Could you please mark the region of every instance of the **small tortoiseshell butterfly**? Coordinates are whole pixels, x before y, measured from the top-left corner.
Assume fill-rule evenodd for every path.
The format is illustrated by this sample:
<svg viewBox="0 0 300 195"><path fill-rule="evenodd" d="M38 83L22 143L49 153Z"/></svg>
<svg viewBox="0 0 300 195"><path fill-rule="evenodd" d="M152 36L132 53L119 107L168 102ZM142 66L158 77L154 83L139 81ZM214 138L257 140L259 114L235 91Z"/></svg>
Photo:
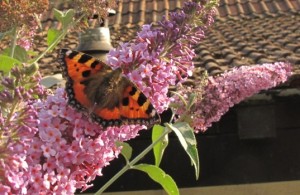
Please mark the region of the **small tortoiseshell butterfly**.
<svg viewBox="0 0 300 195"><path fill-rule="evenodd" d="M64 77L67 79L66 86L66 92L69 98L68 103L73 107L79 110L87 111L93 120L105 127L112 126L119 126L123 124L141 124L149 126L154 124L159 118L155 110L150 102L142 92L128 79L123 75L121 69L112 70L109 66L93 57L83 53L66 49L61 49L59 55L59 60L63 68Z"/></svg>

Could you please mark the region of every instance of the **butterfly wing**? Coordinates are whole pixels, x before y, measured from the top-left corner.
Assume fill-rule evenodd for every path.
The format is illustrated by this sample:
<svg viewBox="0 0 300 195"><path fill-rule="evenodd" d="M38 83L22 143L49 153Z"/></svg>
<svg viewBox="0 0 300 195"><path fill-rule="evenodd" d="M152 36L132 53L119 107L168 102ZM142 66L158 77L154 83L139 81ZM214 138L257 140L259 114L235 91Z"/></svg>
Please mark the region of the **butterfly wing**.
<svg viewBox="0 0 300 195"><path fill-rule="evenodd" d="M66 90L69 100L69 104L79 110L84 110L89 112L93 120L104 126L118 126L124 124L140 124L151 125L158 120L158 116L150 102L141 91L136 88L130 81L115 70L113 70L104 63L84 53L63 49L60 52L60 62L63 68L64 75L67 80L66 86Z"/></svg>
<svg viewBox="0 0 300 195"><path fill-rule="evenodd" d="M84 81L88 80L91 75L95 75L98 72L108 68L107 65L100 61L96 60L92 57L88 55L82 53L65 49L61 49L59 57L60 63L63 68L63 76L67 79L66 86L66 92L68 96L70 105L80 110L84 110L89 108L93 106L87 95L85 91L86 86L84 85Z"/></svg>

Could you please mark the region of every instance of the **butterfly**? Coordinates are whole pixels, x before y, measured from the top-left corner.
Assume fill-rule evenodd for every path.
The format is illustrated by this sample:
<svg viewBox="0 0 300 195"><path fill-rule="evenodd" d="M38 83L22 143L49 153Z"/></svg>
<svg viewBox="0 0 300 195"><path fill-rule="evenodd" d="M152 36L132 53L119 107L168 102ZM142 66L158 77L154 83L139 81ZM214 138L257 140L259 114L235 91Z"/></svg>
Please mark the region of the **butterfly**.
<svg viewBox="0 0 300 195"><path fill-rule="evenodd" d="M66 49L61 49L59 53L59 61L63 70L63 74L66 79L66 93L68 97L68 104L78 110L87 112L93 120L104 127L113 126L119 126L125 124L140 124L148 126L152 125L159 120L159 117L153 106L147 97L127 78L122 74L122 70L118 68L114 70L103 62L89 55L79 52Z"/></svg>

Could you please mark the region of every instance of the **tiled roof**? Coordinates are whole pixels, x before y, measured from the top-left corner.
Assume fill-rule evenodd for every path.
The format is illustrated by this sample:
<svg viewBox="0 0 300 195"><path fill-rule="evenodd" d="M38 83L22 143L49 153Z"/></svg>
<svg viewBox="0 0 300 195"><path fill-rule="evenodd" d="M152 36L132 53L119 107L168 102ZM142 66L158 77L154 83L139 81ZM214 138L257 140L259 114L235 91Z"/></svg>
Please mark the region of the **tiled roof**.
<svg viewBox="0 0 300 195"><path fill-rule="evenodd" d="M218 14L214 25L207 34L207 37L195 48L197 55L195 59L195 63L197 67L205 68L211 76L217 74L236 66L258 64L279 61L290 61L294 66L295 78L298 78L300 74L300 0L221 0L218 9ZM123 3L117 10L117 14L110 18L112 37L114 45L120 41L127 41L133 38L141 24L159 21L163 15L182 6L183 1L177 0L154 0L152 1L146 0L140 1L123 1Z"/></svg>
<svg viewBox="0 0 300 195"><path fill-rule="evenodd" d="M212 75L222 72L236 66L279 61L290 61L294 66L295 78L300 77L300 0L220 0L216 21L204 40L195 48L197 55L195 61L196 67L205 68ZM113 46L117 46L120 41L125 42L134 38L141 25L154 22L161 20L162 16L181 7L183 4L184 0L122 0L116 10L116 15L109 18L109 24ZM45 74L56 73L60 72L56 58L57 54L54 52L47 55L40 61L41 69ZM76 50L78 43L78 37L76 33L70 33L60 46ZM53 15L51 10L44 16L43 23L46 28L52 27L60 28L60 24L53 19ZM68 8L69 4L56 2L52 6L60 9L64 9ZM40 50L46 47L46 43L41 39L35 46ZM46 37L45 33L42 37Z"/></svg>
<svg viewBox="0 0 300 195"><path fill-rule="evenodd" d="M196 60L200 66L206 67L211 74L217 73L230 67L251 64L258 64L277 61L289 61L295 65L300 65L300 15L279 15L277 16L265 16L264 18L254 17L247 19L226 18L225 20L218 20L215 24L213 29L208 34L206 38L196 49L198 56Z"/></svg>

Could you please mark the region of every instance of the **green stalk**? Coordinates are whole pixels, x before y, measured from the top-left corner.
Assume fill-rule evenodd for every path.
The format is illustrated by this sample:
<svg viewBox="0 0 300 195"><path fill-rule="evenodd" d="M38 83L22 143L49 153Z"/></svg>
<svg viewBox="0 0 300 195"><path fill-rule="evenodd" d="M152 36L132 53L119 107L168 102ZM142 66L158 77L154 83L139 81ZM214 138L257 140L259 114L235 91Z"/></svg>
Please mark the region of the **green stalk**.
<svg viewBox="0 0 300 195"><path fill-rule="evenodd" d="M67 30L63 30L62 34L58 36L56 40L45 50L38 56L32 61L30 62L30 66L31 65L38 62L43 56L44 58L44 55L53 49L54 49L54 48L57 44L58 43L65 37L68 32Z"/></svg>
<svg viewBox="0 0 300 195"><path fill-rule="evenodd" d="M12 58L13 58L15 51L16 44L17 38L17 27L15 27L11 30L13 31L13 35L11 41L11 45L12 43L10 52L9 56Z"/></svg>
<svg viewBox="0 0 300 195"><path fill-rule="evenodd" d="M59 35L55 41L53 41L53 42L49 47L33 60L30 62L30 66L31 65L38 62L43 56L44 58L44 55L53 49L54 49L55 46L65 37L68 32L68 29L63 29L63 30L62 34ZM74 26L86 15L83 15L79 17L78 20L74 21L70 26Z"/></svg>
<svg viewBox="0 0 300 195"><path fill-rule="evenodd" d="M12 117L16 110L18 105L19 105L19 99L16 100L12 103L12 107L9 112L7 116L7 118L6 122L4 126L7 126L9 122L10 122Z"/></svg>
<svg viewBox="0 0 300 195"><path fill-rule="evenodd" d="M115 175L106 183L95 193L95 195L99 195L101 194L114 182L122 175L128 170L132 168L133 164L134 165L148 153L152 150L155 145L161 140L164 139L165 135L166 135L172 131L170 128L165 128L165 132L156 140L137 156L131 161L126 165Z"/></svg>

